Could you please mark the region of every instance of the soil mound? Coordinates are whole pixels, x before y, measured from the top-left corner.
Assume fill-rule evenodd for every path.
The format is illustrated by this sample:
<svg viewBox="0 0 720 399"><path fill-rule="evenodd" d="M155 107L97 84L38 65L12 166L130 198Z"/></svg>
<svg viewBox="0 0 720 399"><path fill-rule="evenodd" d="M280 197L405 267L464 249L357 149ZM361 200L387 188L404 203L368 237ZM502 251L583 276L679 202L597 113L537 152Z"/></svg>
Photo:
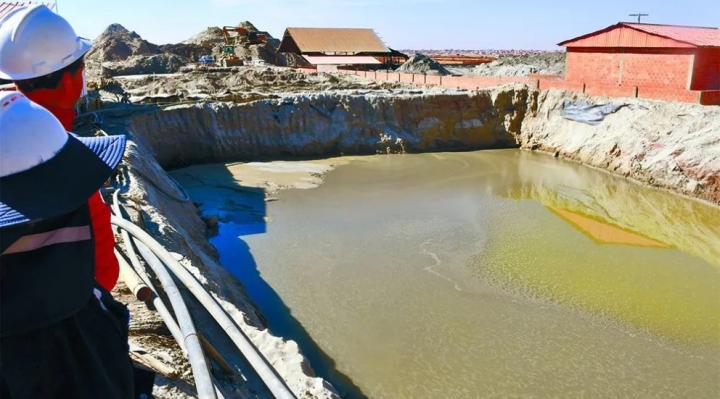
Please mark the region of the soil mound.
<svg viewBox="0 0 720 399"><path fill-rule="evenodd" d="M197 54L204 55L212 55L219 59L224 47L224 41L223 32L221 27L208 27L208 28L192 36L180 44L174 45L168 45L167 51L198 61L199 57ZM273 38L268 32L263 32L267 38L265 43L246 46L235 46L235 55L244 60L250 58L256 64L284 65L286 62L284 57L276 57L276 51L280 44L280 40ZM244 28L251 32L261 32L255 25L248 21L242 21L236 26Z"/></svg>
<svg viewBox="0 0 720 399"><path fill-rule="evenodd" d="M565 52L538 52L533 53L501 56L499 59L490 63L477 66L470 73L470 75L479 76L524 76L535 73L542 74L563 74L565 71Z"/></svg>
<svg viewBox="0 0 720 399"><path fill-rule="evenodd" d="M160 50L157 45L151 43L143 39L140 35L133 31L128 30L120 24L110 24L93 42L93 46L86 55L86 60L103 62L110 61L122 61L134 56L158 54Z"/></svg>
<svg viewBox="0 0 720 399"><path fill-rule="evenodd" d="M208 27L208 28L192 36L186 40L181 43L182 44L194 45L203 46L209 46L214 47L222 45L223 41L223 33L221 28L217 27Z"/></svg>
<svg viewBox="0 0 720 399"><path fill-rule="evenodd" d="M449 71L436 61L421 53L415 53L411 58L396 70L402 72L417 73L431 75L451 75Z"/></svg>

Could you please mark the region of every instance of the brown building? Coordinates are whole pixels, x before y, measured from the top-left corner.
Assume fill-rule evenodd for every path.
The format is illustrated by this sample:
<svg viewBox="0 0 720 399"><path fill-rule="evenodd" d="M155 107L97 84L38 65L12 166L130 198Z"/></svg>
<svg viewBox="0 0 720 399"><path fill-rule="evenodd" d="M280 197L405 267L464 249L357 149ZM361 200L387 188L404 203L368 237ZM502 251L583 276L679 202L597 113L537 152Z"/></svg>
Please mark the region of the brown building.
<svg viewBox="0 0 720 399"><path fill-rule="evenodd" d="M372 29L342 28L287 28L277 51L279 53L290 53L298 55L310 64L324 70L336 70L340 66L373 66L377 67L383 64L390 64L394 58L401 58L406 56L387 47Z"/></svg>
<svg viewBox="0 0 720 399"><path fill-rule="evenodd" d="M581 83L589 85L616 86L627 86L642 90L646 88L676 90L709 91L720 90L720 29L714 28L637 23L618 23L607 28L564 41L558 44L567 48L566 82L571 83Z"/></svg>

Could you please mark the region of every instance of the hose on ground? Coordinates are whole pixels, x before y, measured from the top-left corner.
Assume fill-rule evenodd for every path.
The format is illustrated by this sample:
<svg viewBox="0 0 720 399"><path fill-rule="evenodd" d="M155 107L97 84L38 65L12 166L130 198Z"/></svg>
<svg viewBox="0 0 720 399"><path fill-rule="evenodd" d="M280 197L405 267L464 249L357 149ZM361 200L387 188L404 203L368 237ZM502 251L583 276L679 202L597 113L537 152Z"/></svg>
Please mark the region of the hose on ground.
<svg viewBox="0 0 720 399"><path fill-rule="evenodd" d="M183 340L183 336L177 323L175 322L174 317L162 300L157 294L157 290L154 286L144 267L141 264L133 246L129 234L125 230L118 228L124 243L126 243L125 250L133 268L141 279L153 292L152 302L161 317L166 323L171 334L176 340L184 353L186 350L182 344ZM118 195L120 190L115 190L113 197L112 211L117 216L122 217Z"/></svg>
<svg viewBox="0 0 720 399"><path fill-rule="evenodd" d="M208 311L216 321L225 331L276 399L297 399L292 392L255 346L251 343L249 339L238 327L225 311L194 277L190 272L171 256L169 252L142 229L131 222L118 216L112 216L111 223L116 226L125 230L142 243L162 261L188 289Z"/></svg>
<svg viewBox="0 0 720 399"><path fill-rule="evenodd" d="M150 298L156 310L160 315L163 321L180 348L186 358L190 357L183 343L183 335L178 325L173 316L165 305L161 298L157 294L157 292L151 283L149 277L144 279L141 277L143 281L152 292L152 297ZM141 270L147 276L144 272L144 269L135 255L131 256L128 254L135 270L139 275ZM216 391L217 399L226 399L220 388L220 384L212 374L210 376L213 382ZM118 249L116 247L115 251L118 258L121 262L126 262L121 256ZM120 230L126 234L127 234L124 230Z"/></svg>
<svg viewBox="0 0 720 399"><path fill-rule="evenodd" d="M195 379L199 398L217 398L215 385L212 380L207 362L203 352L203 348L181 294L172 277L159 259L141 242L132 237L133 242L136 246L141 255L157 276L170 300L178 320L179 329L183 332L184 339L180 345L186 349ZM199 370L204 370L200 377L196 374L194 362Z"/></svg>
<svg viewBox="0 0 720 399"><path fill-rule="evenodd" d="M188 309L173 279L163 265L153 256L147 256L150 251L145 245L133 239L133 241L160 281L170 301L178 321L179 328L182 335L182 343L187 352L188 357L192 370L199 398L204 399L217 399L214 385L211 378L208 365L196 330ZM117 219L136 226L122 218L119 207L118 190L114 194L113 208L116 214L112 220ZM128 238L127 228L125 232L121 233L132 262L133 257L137 261L132 244Z"/></svg>

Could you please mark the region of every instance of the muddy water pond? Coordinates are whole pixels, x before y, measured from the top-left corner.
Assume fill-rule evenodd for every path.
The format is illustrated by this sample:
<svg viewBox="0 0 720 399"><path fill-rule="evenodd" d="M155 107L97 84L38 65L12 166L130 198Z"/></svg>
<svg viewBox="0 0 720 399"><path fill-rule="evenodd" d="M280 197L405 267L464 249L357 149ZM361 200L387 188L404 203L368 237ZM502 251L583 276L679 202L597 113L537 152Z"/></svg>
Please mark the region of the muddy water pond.
<svg viewBox="0 0 720 399"><path fill-rule="evenodd" d="M219 235L212 239L224 265L242 280L267 318L272 331L298 342L317 372L350 397L401 399L444 398L720 398L720 209L641 186L596 170L541 155L513 150L479 152L384 156L354 158L327 174L324 183L315 189L279 191L272 202L253 201L250 193L176 173L206 214L221 214ZM231 176L222 164L192 168L193 176ZM313 163L304 162L306 172L313 173Z"/></svg>

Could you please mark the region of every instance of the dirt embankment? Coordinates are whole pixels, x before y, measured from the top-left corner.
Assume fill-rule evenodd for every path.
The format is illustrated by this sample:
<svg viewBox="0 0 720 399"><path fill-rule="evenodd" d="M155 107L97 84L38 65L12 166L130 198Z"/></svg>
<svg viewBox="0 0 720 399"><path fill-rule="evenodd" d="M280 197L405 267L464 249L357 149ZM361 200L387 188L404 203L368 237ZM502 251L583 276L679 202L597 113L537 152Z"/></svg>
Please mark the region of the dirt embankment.
<svg viewBox="0 0 720 399"><path fill-rule="evenodd" d="M562 157L633 179L648 185L668 189L681 194L720 204L720 114L720 108L693 104L623 98L593 98L570 92L551 90L547 91L533 91L528 101L526 114L518 140L521 147L546 151ZM582 98L597 103L629 104L634 106L622 108L614 114L608 115L600 125L593 126L564 119L561 115L562 103L565 98Z"/></svg>
<svg viewBox="0 0 720 399"><path fill-rule="evenodd" d="M413 152L458 149L509 147L515 145L514 134L519 134L527 91L519 90L498 91L473 94L391 94L379 92L361 95L335 93L321 94L295 94L272 100L263 100L245 104L212 103L173 106L162 112L144 114L132 119L130 128L148 142L161 165L180 166L200 163L297 156L322 156L346 154L369 154L406 151Z"/></svg>
<svg viewBox="0 0 720 399"><path fill-rule="evenodd" d="M698 105L629 99L589 99L593 101L635 104L610 115L597 127L561 118L563 99L588 98L579 94L554 90L539 91L518 85L463 94L395 94L373 93L361 95L337 94L295 95L243 104L219 104L181 105L134 118L131 125L142 137L146 138L163 164L184 165L200 162L218 162L262 157L305 156L325 156L333 154L363 154L401 150L411 152L515 146L543 150L649 184L720 204L720 142L717 137L720 126L720 109Z"/></svg>
<svg viewBox="0 0 720 399"><path fill-rule="evenodd" d="M126 134L130 140L124 159L127 168L122 168L119 180L123 201L130 211L131 219L155 237L212 295L285 381L298 398L338 399L339 395L325 380L315 377L311 366L300 352L296 343L273 335L268 329L264 318L239 282L219 262L217 253L208 240L208 226L201 218L194 203L178 201L182 194L167 173L163 170L141 138L133 135L122 124L108 129L111 134ZM178 372L177 377L157 375L154 394L157 399L183 399L197 397L194 387L189 364L157 313L132 298L121 283L114 292L116 298L131 305L130 345L145 351L162 363ZM226 335L224 331L187 291L182 291L197 328L238 374L233 376L214 366L212 372L216 377L226 398L244 398L269 399L273 397Z"/></svg>

